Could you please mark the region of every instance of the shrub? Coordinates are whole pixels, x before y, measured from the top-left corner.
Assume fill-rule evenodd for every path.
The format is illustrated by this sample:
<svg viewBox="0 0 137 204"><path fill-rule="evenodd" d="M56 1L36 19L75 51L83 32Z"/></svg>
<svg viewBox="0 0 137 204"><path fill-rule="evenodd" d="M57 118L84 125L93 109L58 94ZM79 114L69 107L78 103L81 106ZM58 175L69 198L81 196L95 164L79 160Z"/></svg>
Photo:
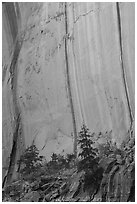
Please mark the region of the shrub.
<svg viewBox="0 0 137 204"><path fill-rule="evenodd" d="M65 157L64 159L64 156L59 154L53 153L51 156L51 161L48 162L47 165L50 172L55 173L61 169L68 167L67 166L67 161Z"/></svg>
<svg viewBox="0 0 137 204"><path fill-rule="evenodd" d="M74 165L75 155L73 154L68 154L65 156L59 154L53 153L51 156L51 160L45 164L45 169L48 174L52 174L60 172L60 170L64 170L70 168L72 168Z"/></svg>
<svg viewBox="0 0 137 204"><path fill-rule="evenodd" d="M74 154L67 154L66 157L66 163L67 163L66 167L69 168L73 167L75 164L75 159L76 159Z"/></svg>
<svg viewBox="0 0 137 204"><path fill-rule="evenodd" d="M99 144L100 157L101 156L107 156L107 157L112 154L113 154L115 150L115 146L111 143L113 142L107 140L106 143L102 144Z"/></svg>

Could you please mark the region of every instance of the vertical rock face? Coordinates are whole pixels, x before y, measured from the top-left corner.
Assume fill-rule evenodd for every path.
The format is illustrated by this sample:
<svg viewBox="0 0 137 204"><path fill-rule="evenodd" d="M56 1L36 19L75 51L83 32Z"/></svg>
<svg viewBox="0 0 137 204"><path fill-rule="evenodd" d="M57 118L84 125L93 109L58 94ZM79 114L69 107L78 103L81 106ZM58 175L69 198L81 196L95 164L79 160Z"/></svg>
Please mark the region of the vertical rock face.
<svg viewBox="0 0 137 204"><path fill-rule="evenodd" d="M3 148L3 176L8 172L12 174L16 161L26 146L30 145L34 142L42 154L49 158L52 152L61 153L68 153L73 151L74 145L74 140L82 123L84 121L92 132L104 132L112 130L113 141L115 141L119 146L124 139L134 119L134 17L134 3L94 3L3 3L2 35L3 79Z"/></svg>

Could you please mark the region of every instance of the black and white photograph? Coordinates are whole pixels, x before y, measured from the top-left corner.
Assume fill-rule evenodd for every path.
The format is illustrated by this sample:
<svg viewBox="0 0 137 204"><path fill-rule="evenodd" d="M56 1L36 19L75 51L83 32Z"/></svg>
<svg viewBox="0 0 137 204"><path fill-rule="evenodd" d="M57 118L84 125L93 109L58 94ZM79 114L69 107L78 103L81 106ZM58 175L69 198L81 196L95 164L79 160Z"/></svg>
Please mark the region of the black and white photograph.
<svg viewBox="0 0 137 204"><path fill-rule="evenodd" d="M2 184L2 202L135 202L135 2L57 2L24 2L8 2L1 2L2 12L2 37L2 130L2 165L1 170Z"/></svg>

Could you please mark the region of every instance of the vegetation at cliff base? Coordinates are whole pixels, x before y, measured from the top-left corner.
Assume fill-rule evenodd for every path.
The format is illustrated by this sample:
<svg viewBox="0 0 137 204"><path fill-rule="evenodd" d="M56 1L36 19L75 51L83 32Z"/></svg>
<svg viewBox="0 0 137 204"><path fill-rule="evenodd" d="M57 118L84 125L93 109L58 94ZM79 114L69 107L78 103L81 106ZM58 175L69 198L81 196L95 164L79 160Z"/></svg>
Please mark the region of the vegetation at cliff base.
<svg viewBox="0 0 137 204"><path fill-rule="evenodd" d="M64 155L53 153L49 162L45 157L39 155L39 151L34 144L26 148L23 154L17 162L18 168L18 178L11 183L6 185L3 191L3 201L8 202L36 202L67 201L71 202L82 201L101 201L105 202L112 201L122 202L133 201L135 200L135 171L134 148L135 147L134 138L130 138L127 144L120 148L119 148L111 141L110 132L104 134L102 133L95 134L90 132L87 126L83 124L78 134L78 156L76 159L74 154L70 154ZM104 143L98 143L99 138L104 138Z"/></svg>

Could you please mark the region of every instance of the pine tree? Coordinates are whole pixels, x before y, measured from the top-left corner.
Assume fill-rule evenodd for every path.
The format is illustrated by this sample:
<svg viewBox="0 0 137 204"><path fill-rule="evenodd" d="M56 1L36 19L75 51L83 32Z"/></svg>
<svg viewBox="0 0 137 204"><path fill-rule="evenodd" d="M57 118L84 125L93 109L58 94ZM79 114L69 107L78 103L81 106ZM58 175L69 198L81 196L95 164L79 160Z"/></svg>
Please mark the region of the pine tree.
<svg viewBox="0 0 137 204"><path fill-rule="evenodd" d="M94 134L91 134L85 124L83 124L79 133L79 136L78 143L80 146L80 150L81 150L78 156L79 156L80 160L78 167L79 170L89 171L93 173L94 172L95 172L98 166L98 159L97 155L98 151L97 150L94 146L93 137Z"/></svg>
<svg viewBox="0 0 137 204"><path fill-rule="evenodd" d="M19 166L21 166L20 173L23 175L27 175L38 170L41 165L42 159L44 157L40 156L39 157L39 152L35 145L32 145L26 149L23 155L21 155L20 159L18 161Z"/></svg>

